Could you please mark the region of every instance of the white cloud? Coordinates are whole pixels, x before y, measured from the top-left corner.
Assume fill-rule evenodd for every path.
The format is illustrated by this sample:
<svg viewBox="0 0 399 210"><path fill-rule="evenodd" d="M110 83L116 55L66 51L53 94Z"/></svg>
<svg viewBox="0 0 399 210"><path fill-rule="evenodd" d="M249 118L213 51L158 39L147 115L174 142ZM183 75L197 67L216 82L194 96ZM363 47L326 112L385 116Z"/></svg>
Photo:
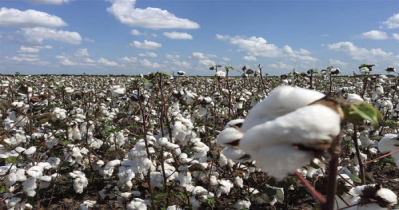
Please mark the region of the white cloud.
<svg viewBox="0 0 399 210"><path fill-rule="evenodd" d="M192 55L194 58L202 60L200 59L206 59L209 57L206 57L203 53L197 52L193 52Z"/></svg>
<svg viewBox="0 0 399 210"><path fill-rule="evenodd" d="M399 28L399 13L395 14L389 18L388 17L387 21L383 22L382 24L386 25L387 27L387 28L391 29L395 28Z"/></svg>
<svg viewBox="0 0 399 210"><path fill-rule="evenodd" d="M374 62L377 61L377 58L382 58L389 59L394 54L391 52L386 52L384 51L380 48L374 48L369 50L364 48L360 48L356 46L351 42L338 42L340 43L336 43L328 45L328 49L336 51L342 51L347 53L355 60L365 60L370 62Z"/></svg>
<svg viewBox="0 0 399 210"><path fill-rule="evenodd" d="M36 62L40 61L39 56L40 55L34 54L20 54L17 56L9 57L5 57L9 60L20 62Z"/></svg>
<svg viewBox="0 0 399 210"><path fill-rule="evenodd" d="M157 57L157 54L153 52L146 52L144 53L140 53L139 56L144 57L153 57L151 58Z"/></svg>
<svg viewBox="0 0 399 210"><path fill-rule="evenodd" d="M141 65L145 67L154 68L159 68L160 66L159 64L155 62L153 63L152 64L149 60L145 59L142 59L144 60L140 60Z"/></svg>
<svg viewBox="0 0 399 210"><path fill-rule="evenodd" d="M88 56L90 55L87 50L87 48L81 48L83 49L78 49L75 53L74 55L79 57L83 57Z"/></svg>
<svg viewBox="0 0 399 210"><path fill-rule="evenodd" d="M280 48L276 45L267 43L265 39L261 37L257 37L253 36L249 38L238 36L233 37L226 35L221 35L217 34L216 39L228 41L231 44L238 46L239 50L245 52L249 56L253 56L245 58L254 60L252 57L283 58L287 58L293 61L299 60L305 62L314 62L318 60L318 59L310 56L311 53L305 49L293 50L290 46L286 45L282 48Z"/></svg>
<svg viewBox="0 0 399 210"><path fill-rule="evenodd" d="M213 66L217 63L215 61L208 59L210 58L218 57L217 56L212 54L204 55L203 53L199 52L193 52L192 55L192 57L198 60L198 64L201 65L209 66Z"/></svg>
<svg viewBox="0 0 399 210"><path fill-rule="evenodd" d="M113 3L111 7L107 8L107 11L113 15L122 23L126 24L130 26L136 26L145 28L158 29L178 28L183 29L195 29L200 27L199 24L194 22L187 19L179 18L174 15L166 10L164 10L157 8L147 7L146 9L136 8L135 7L136 0L107 0Z"/></svg>
<svg viewBox="0 0 399 210"><path fill-rule="evenodd" d="M130 34L135 36L148 35L145 33L143 33L135 29L134 29L130 31Z"/></svg>
<svg viewBox="0 0 399 210"><path fill-rule="evenodd" d="M158 35L154 33L152 33L151 36L153 37L157 37Z"/></svg>
<svg viewBox="0 0 399 210"><path fill-rule="evenodd" d="M183 33L174 31L172 32L164 32L163 35L171 39L189 40L192 40L193 39L192 35L191 35L187 33Z"/></svg>
<svg viewBox="0 0 399 210"><path fill-rule="evenodd" d="M257 61L257 58L253 56L245 56L241 59L243 59L247 61Z"/></svg>
<svg viewBox="0 0 399 210"><path fill-rule="evenodd" d="M217 65L216 64L215 61L208 59L203 59L205 60L200 60L199 59L198 64L203 65L208 67L213 66Z"/></svg>
<svg viewBox="0 0 399 210"><path fill-rule="evenodd" d="M230 61L231 59L226 57L222 57L223 60L226 61Z"/></svg>
<svg viewBox="0 0 399 210"><path fill-rule="evenodd" d="M73 44L79 44L82 40L82 38L79 33L52 29L40 27L35 27L37 28L22 28L22 32L28 41L32 43L41 44L45 40L53 40L66 43Z"/></svg>
<svg viewBox="0 0 399 210"><path fill-rule="evenodd" d="M285 69L291 69L294 67L292 66L280 61L277 62L272 64L267 65L272 68Z"/></svg>
<svg viewBox="0 0 399 210"><path fill-rule="evenodd" d="M69 3L71 1L69 0L27 0L33 3L42 4L57 4L57 5L65 3Z"/></svg>
<svg viewBox="0 0 399 210"><path fill-rule="evenodd" d="M91 43L95 43L95 40L91 39L86 37L85 39L84 37L84 41L90 42Z"/></svg>
<svg viewBox="0 0 399 210"><path fill-rule="evenodd" d="M162 44L156 42L145 40L143 41L145 42L134 41L133 43L129 44L129 46L133 46L137 48L144 49L154 49L162 47Z"/></svg>
<svg viewBox="0 0 399 210"><path fill-rule="evenodd" d="M62 55L58 55L57 54L56 59L58 59L60 64L64 66L86 66L95 67L97 62L91 59L84 56L76 56L76 54L78 52L84 52L84 48L83 51L79 51L75 52L74 56L68 56L64 54Z"/></svg>
<svg viewBox="0 0 399 210"><path fill-rule="evenodd" d="M72 61L67 58L60 60L60 64L64 66L74 66L79 65L77 63Z"/></svg>
<svg viewBox="0 0 399 210"><path fill-rule="evenodd" d="M348 63L340 61L341 60L337 60L329 59L330 64L334 66L347 66L348 64Z"/></svg>
<svg viewBox="0 0 399 210"><path fill-rule="evenodd" d="M19 51L17 52L22 53L36 53L40 51L42 49L52 49L52 46L47 45L45 46L30 46L32 47L21 46Z"/></svg>
<svg viewBox="0 0 399 210"><path fill-rule="evenodd" d="M137 61L137 58L135 57L129 57L131 58L124 56L126 57L121 58L120 60L124 62L133 63Z"/></svg>
<svg viewBox="0 0 399 210"><path fill-rule="evenodd" d="M23 11L16 9L9 9L4 7L0 9L0 26L23 27L58 27L67 25L68 24L58 17L47 13L34 10L29 10Z"/></svg>
<svg viewBox="0 0 399 210"><path fill-rule="evenodd" d="M397 33L393 33L392 36L394 39L399 40L399 34Z"/></svg>
<svg viewBox="0 0 399 210"><path fill-rule="evenodd" d="M179 55L165 54L165 57L168 59L177 59L181 57Z"/></svg>
<svg viewBox="0 0 399 210"><path fill-rule="evenodd" d="M110 61L104 58L101 58L97 60L98 63L105 66L117 66L119 65L115 62Z"/></svg>
<svg viewBox="0 0 399 210"><path fill-rule="evenodd" d="M216 39L221 40L228 40L230 37L231 36L225 35L216 34Z"/></svg>
<svg viewBox="0 0 399 210"><path fill-rule="evenodd" d="M388 36L386 32L384 32L376 30L370 30L372 31L364 32L362 35L363 38L377 40L383 40L388 39Z"/></svg>

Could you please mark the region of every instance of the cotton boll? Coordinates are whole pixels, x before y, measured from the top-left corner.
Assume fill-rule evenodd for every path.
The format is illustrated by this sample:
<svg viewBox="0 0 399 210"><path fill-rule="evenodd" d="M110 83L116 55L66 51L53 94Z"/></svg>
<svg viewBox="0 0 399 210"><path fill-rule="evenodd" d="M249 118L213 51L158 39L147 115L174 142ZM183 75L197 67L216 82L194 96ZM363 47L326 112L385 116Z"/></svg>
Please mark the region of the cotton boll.
<svg viewBox="0 0 399 210"><path fill-rule="evenodd" d="M173 206L168 206L166 210L184 210L184 209L176 205L171 205Z"/></svg>
<svg viewBox="0 0 399 210"><path fill-rule="evenodd" d="M98 201L92 200L86 200L86 202L85 200L81 206L80 204L80 210L88 210L89 208L93 208L94 206L97 202Z"/></svg>
<svg viewBox="0 0 399 210"><path fill-rule="evenodd" d="M129 210L147 210L147 206L145 201L142 199L138 198L134 198L130 203L126 205L126 209Z"/></svg>
<svg viewBox="0 0 399 210"><path fill-rule="evenodd" d="M30 197L34 197L36 195L36 191L35 191L37 187L36 180L37 182L37 179L33 177L28 178L26 181L24 181L22 185L23 187L23 191Z"/></svg>
<svg viewBox="0 0 399 210"><path fill-rule="evenodd" d="M322 139L324 144L332 141L333 136L337 136L340 131L340 115L329 108L321 105L312 105L298 109L295 111L270 121L255 126L247 131L239 143L240 148L247 154L251 154L251 159L257 160L257 165L274 177L282 178L288 174L294 172L298 168L309 163L315 156L311 153L295 149L292 144L298 144L312 147L318 144ZM248 121L246 118L242 129Z"/></svg>
<svg viewBox="0 0 399 210"><path fill-rule="evenodd" d="M79 171L74 171L68 174L74 179L74 181L73 186L75 190L75 192L79 194L83 193L83 189L88 186L88 180L83 172Z"/></svg>
<svg viewBox="0 0 399 210"><path fill-rule="evenodd" d="M241 131L245 133L254 126L266 122L264 121L272 120L278 117L289 113L301 107L307 106L309 104L324 97L322 93L316 91L300 88L296 88L288 86L281 86L274 89L266 99L262 101L253 108L250 112L246 118L244 123L241 128Z"/></svg>
<svg viewBox="0 0 399 210"><path fill-rule="evenodd" d="M398 149L399 149L396 145L399 143L398 136L397 134L386 134L378 143L378 148L380 152L385 153L397 150ZM399 153L396 153L391 155L394 160L398 168L399 166Z"/></svg>
<svg viewBox="0 0 399 210"><path fill-rule="evenodd" d="M228 195L230 193L230 189L235 186L234 185L230 180L222 180L220 181L219 182L219 186L220 184L219 188L216 193L219 198L220 196L220 195L224 194Z"/></svg>
<svg viewBox="0 0 399 210"><path fill-rule="evenodd" d="M251 205L251 202L246 200L238 200L236 204L234 206L235 208L240 210L243 209L249 209Z"/></svg>
<svg viewBox="0 0 399 210"><path fill-rule="evenodd" d="M236 176L234 179L234 184L239 187L242 188L244 187L243 183L243 179L240 177Z"/></svg>

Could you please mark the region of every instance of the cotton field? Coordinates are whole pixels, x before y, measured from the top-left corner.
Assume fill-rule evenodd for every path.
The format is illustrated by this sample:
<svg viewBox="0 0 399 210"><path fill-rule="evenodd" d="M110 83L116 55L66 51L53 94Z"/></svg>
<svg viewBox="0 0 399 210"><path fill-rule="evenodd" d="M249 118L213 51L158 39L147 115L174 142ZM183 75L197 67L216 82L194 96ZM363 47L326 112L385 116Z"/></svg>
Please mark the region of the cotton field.
<svg viewBox="0 0 399 210"><path fill-rule="evenodd" d="M0 75L0 102L1 138L0 151L1 209L124 209L135 210L158 209L174 210L191 209L342 209L361 210L396 209L399 189L399 142L398 130L399 116L399 81L394 67L386 67L386 75L373 75L373 65L363 64L351 75L341 75L341 70L332 66L322 70L312 69L302 73L294 70L280 76L268 76L260 66L255 70L244 68L235 70L231 67L212 66L209 71L212 77L188 77L183 70L173 74L156 72L138 76L114 76ZM234 78L228 74L238 70L242 76Z"/></svg>

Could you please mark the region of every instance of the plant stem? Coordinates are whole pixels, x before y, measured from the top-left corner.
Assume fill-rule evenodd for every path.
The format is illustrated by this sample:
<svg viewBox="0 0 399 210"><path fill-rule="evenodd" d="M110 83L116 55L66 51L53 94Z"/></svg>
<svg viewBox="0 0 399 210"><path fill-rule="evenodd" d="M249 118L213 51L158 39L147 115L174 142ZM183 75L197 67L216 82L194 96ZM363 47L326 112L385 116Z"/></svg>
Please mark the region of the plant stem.
<svg viewBox="0 0 399 210"><path fill-rule="evenodd" d="M396 153L399 152L399 149L394 151L379 157L369 161L365 162L364 165L366 165L373 162L386 157Z"/></svg>
<svg viewBox="0 0 399 210"><path fill-rule="evenodd" d="M356 152L357 159L359 164L360 172L362 183L362 185L366 184L366 180L365 175L364 166L360 156L360 151L358 143L357 134L357 126L354 126L354 132L353 136L354 144Z"/></svg>
<svg viewBox="0 0 399 210"><path fill-rule="evenodd" d="M327 190L328 188L327 196L327 200L325 204L321 206L323 210L333 210L334 208L335 196L337 191L336 186L337 177L338 171L337 169L339 164L338 159L340 155L340 144L341 142L342 130L339 135L336 137L335 142L334 141L332 148L331 146L332 151L330 152L332 157L329 163L328 183Z"/></svg>
<svg viewBox="0 0 399 210"><path fill-rule="evenodd" d="M314 188L297 170L294 174L295 174L295 176L299 178L299 179L309 191L320 205L322 205L326 203L326 201L324 197L318 192L317 192Z"/></svg>

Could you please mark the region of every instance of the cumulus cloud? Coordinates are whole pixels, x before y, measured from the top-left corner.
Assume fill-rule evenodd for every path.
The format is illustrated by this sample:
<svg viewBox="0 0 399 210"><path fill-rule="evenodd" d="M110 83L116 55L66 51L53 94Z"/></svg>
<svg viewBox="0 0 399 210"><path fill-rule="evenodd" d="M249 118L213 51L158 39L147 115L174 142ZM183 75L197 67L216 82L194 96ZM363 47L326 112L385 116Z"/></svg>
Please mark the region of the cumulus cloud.
<svg viewBox="0 0 399 210"><path fill-rule="evenodd" d="M25 37L27 40L29 42L37 44L42 44L44 40L53 40L66 43L73 44L79 44L82 40L82 38L79 33L75 32L66 31L60 30L56 30L48 28L38 27L34 27L36 28L22 28L22 32Z"/></svg>
<svg viewBox="0 0 399 210"><path fill-rule="evenodd" d="M281 48L273 44L268 43L265 39L261 37L257 37L253 36L249 38L238 36L232 37L227 35L223 35L217 34L215 39L227 41L231 44L238 46L239 50L245 52L249 57L245 58L254 60L252 57L256 57L279 58L288 58L294 61L301 60L299 61L313 62L319 60L311 56L309 51L305 49L294 50L289 46L287 45Z"/></svg>
<svg viewBox="0 0 399 210"><path fill-rule="evenodd" d="M0 26L19 27L59 27L68 25L62 19L58 17L47 13L34 10L29 10L23 11L16 9L9 9L4 7L0 9Z"/></svg>
<svg viewBox="0 0 399 210"><path fill-rule="evenodd" d="M369 50L365 48L361 48L356 46L351 42L338 42L340 43L336 43L328 45L327 44L328 49L336 51L342 51L347 53L355 60L365 60L375 62L377 58L389 59L393 54L392 52L386 52L384 51L380 48L374 48Z"/></svg>
<svg viewBox="0 0 399 210"><path fill-rule="evenodd" d="M245 56L241 59L243 59L247 61L257 61L257 58L253 56Z"/></svg>
<svg viewBox="0 0 399 210"><path fill-rule="evenodd" d="M31 46L27 47L25 46L21 46L19 51L17 52L22 53L38 53L40 50L45 49L52 49L52 46L46 45L44 46Z"/></svg>
<svg viewBox="0 0 399 210"><path fill-rule="evenodd" d="M177 59L181 57L179 55L165 54L165 57L168 59Z"/></svg>
<svg viewBox="0 0 399 210"><path fill-rule="evenodd" d="M192 57L198 60L198 64L200 65L207 66L213 66L217 63L209 58L216 57L218 56L212 54L204 55L203 53L199 52L193 52L192 55Z"/></svg>
<svg viewBox="0 0 399 210"><path fill-rule="evenodd" d="M151 58L157 57L157 54L153 52L146 52L144 53L140 53L139 56L144 57L153 57Z"/></svg>
<svg viewBox="0 0 399 210"><path fill-rule="evenodd" d="M118 64L116 62L110 61L104 58L101 58L97 60L98 63L105 66L118 66Z"/></svg>
<svg viewBox="0 0 399 210"><path fill-rule="evenodd" d="M395 14L382 23L384 25L388 28L390 29L399 28L399 13Z"/></svg>
<svg viewBox="0 0 399 210"><path fill-rule="evenodd" d="M57 5L65 3L69 3L71 1L69 0L27 0L30 2L40 4L53 4Z"/></svg>
<svg viewBox="0 0 399 210"><path fill-rule="evenodd" d="M290 69L294 68L294 67L290 65L280 61L278 61L278 62L267 65L272 68L285 69Z"/></svg>
<svg viewBox="0 0 399 210"><path fill-rule="evenodd" d="M144 41L144 42L135 41L128 46L133 46L140 49L156 49L162 47L162 44L156 42L145 40Z"/></svg>
<svg viewBox="0 0 399 210"><path fill-rule="evenodd" d="M226 61L230 61L231 59L226 57L222 57L223 60Z"/></svg>
<svg viewBox="0 0 399 210"><path fill-rule="evenodd" d="M90 42L91 43L95 43L95 40L91 39L86 37L85 39L84 37L84 41Z"/></svg>
<svg viewBox="0 0 399 210"><path fill-rule="evenodd" d="M388 36L386 32L384 32L376 30L370 30L372 31L364 32L362 35L363 38L377 40L383 40L388 39Z"/></svg>
<svg viewBox="0 0 399 210"><path fill-rule="evenodd" d="M192 35L191 35L187 33L183 33L174 31L172 32L164 32L163 34L164 36L169 38L172 39L188 40L192 40L193 39Z"/></svg>
<svg viewBox="0 0 399 210"><path fill-rule="evenodd" d="M56 59L58 59L60 64L63 66L83 66L95 67L97 62L85 56L76 56L76 54L76 53L80 54L80 52L84 52L84 49L79 49L81 50L76 51L74 55L75 55L75 56L68 56L64 54L62 55L58 55L57 54Z"/></svg>
<svg viewBox="0 0 399 210"><path fill-rule="evenodd" d="M145 67L154 68L159 68L160 66L159 64L155 62L153 63L146 59L142 59L144 60L140 60L140 64Z"/></svg>
<svg viewBox="0 0 399 210"><path fill-rule="evenodd" d="M79 57L83 57L88 56L90 55L87 50L87 48L82 48L84 49L78 49L75 53L74 55Z"/></svg>
<svg viewBox="0 0 399 210"><path fill-rule="evenodd" d="M124 61L122 62L133 63L137 61L137 58L135 57L130 57L130 58L126 56L118 60Z"/></svg>
<svg viewBox="0 0 399 210"><path fill-rule="evenodd" d="M148 7L144 9L140 8L135 8L136 0L107 0L112 3L111 7L107 8L108 12L116 17L120 22L130 26L136 26L145 28L158 29L169 29L173 28L188 29L195 29L200 27L198 23L191 21L187 19L179 18L174 15L166 10L164 10L157 8Z"/></svg>
<svg viewBox="0 0 399 210"><path fill-rule="evenodd" d="M148 34L139 31L135 29L134 29L130 31L130 34L136 36L146 35Z"/></svg>
<svg viewBox="0 0 399 210"><path fill-rule="evenodd" d="M394 39L399 40L399 34L397 33L393 33L392 36Z"/></svg>
<svg viewBox="0 0 399 210"><path fill-rule="evenodd" d="M348 65L348 63L340 61L340 60L329 59L330 64L334 66L344 66Z"/></svg>

